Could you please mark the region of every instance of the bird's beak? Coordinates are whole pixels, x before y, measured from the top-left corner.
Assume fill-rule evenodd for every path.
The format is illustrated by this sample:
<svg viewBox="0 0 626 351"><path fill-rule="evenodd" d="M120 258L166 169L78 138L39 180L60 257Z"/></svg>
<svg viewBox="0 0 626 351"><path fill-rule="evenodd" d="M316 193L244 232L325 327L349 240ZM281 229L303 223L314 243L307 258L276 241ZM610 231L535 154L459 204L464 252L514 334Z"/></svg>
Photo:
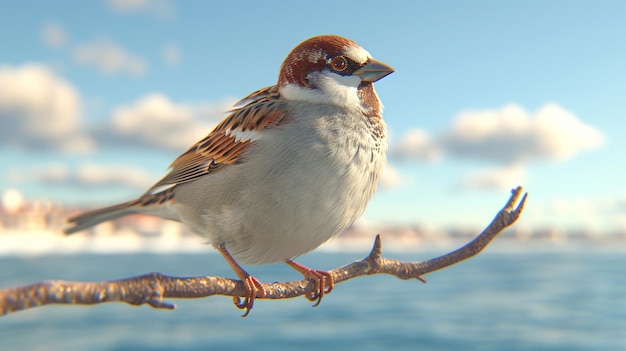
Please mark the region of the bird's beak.
<svg viewBox="0 0 626 351"><path fill-rule="evenodd" d="M375 82L390 74L394 72L393 68L377 60L373 59L369 59L366 64L355 71L354 74L360 76L363 82Z"/></svg>

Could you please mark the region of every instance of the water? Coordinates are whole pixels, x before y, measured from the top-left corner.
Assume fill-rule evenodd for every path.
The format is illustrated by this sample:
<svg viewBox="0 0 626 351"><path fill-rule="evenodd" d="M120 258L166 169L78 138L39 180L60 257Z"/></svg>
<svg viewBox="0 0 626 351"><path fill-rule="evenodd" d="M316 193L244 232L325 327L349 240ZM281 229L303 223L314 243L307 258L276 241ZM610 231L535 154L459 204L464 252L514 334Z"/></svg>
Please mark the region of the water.
<svg viewBox="0 0 626 351"><path fill-rule="evenodd" d="M523 249L511 249L496 243L477 257L428 276L426 285L416 281L404 281L388 276L362 277L342 283L315 308L304 298L279 301L258 301L248 318L242 318L227 296L188 300L172 300L179 306L175 311L169 311L111 303L97 306L47 306L0 317L0 350L171 350L175 349L222 350L351 350L626 350L626 285L624 281L626 262L626 245L596 247L592 245L562 246L515 243ZM232 272L218 254L135 254L113 255L74 254L31 257L0 257L0 288L49 279L94 281L115 279L156 271L167 274L185 276L208 274L232 277ZM330 269L360 258L364 253L317 252L303 257L300 262L321 269ZM300 279L297 273L284 265L250 267L250 272L267 282ZM428 252L404 253L387 252L386 256L409 260L425 259L444 252L433 250Z"/></svg>

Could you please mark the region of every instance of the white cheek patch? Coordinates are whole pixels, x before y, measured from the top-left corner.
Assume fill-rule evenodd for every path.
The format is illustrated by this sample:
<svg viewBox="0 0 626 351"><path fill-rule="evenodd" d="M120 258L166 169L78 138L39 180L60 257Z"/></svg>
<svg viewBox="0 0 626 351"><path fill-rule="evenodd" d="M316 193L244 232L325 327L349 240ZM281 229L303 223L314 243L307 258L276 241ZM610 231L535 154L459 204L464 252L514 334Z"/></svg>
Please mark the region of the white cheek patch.
<svg viewBox="0 0 626 351"><path fill-rule="evenodd" d="M353 88L355 93L358 86L362 83L360 76L356 75L352 75L344 76L326 70L320 72L320 78L317 78L318 84L325 87L330 90L337 89L348 88L351 92Z"/></svg>
<svg viewBox="0 0 626 351"><path fill-rule="evenodd" d="M308 79L314 83L315 89L308 89L295 84L290 84L286 85L281 88L281 93L284 98L288 100L305 101L315 103L324 103L347 107L362 106L358 96L357 89L362 80L357 76L343 76L327 71L321 71L309 75Z"/></svg>
<svg viewBox="0 0 626 351"><path fill-rule="evenodd" d="M325 101L322 95L319 91L306 88L304 88L296 84L288 84L281 87L280 90L281 95L287 100L296 101L319 102Z"/></svg>
<svg viewBox="0 0 626 351"><path fill-rule="evenodd" d="M358 86L361 84L361 78L358 76L343 76L327 71L322 71L318 78L318 88L326 93L325 95L329 96L334 103L341 106L360 106L361 104L357 91Z"/></svg>
<svg viewBox="0 0 626 351"><path fill-rule="evenodd" d="M254 141L259 140L262 136L262 134L256 131L252 130L247 130L243 131L236 129L235 130L227 129L225 133L226 136L229 136L234 138L236 143L237 142L250 141Z"/></svg>

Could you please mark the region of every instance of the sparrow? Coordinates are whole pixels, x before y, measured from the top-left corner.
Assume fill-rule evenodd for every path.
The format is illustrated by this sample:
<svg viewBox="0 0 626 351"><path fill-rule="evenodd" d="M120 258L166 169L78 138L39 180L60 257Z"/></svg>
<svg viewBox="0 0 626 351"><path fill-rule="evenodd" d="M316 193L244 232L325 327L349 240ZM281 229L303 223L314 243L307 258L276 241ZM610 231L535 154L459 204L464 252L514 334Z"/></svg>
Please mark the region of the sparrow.
<svg viewBox="0 0 626 351"><path fill-rule="evenodd" d="M312 250L341 233L360 217L375 191L386 162L386 127L382 117L382 105L372 83L394 72L393 68L375 59L363 48L352 40L333 35L322 35L305 40L292 50L281 65L277 83L252 93L237 103L225 118L206 136L173 161L167 174L138 198L124 203L83 213L70 218L65 233L70 234L109 220L132 214L148 214L184 223L190 230L207 239L223 256L245 286L246 297L233 297L235 305L248 315L256 299L267 295L260 281L248 273L240 264L248 265L284 262L315 282L315 289L305 296L317 306L324 295L330 293L335 283L328 272L311 269L292 260Z"/></svg>

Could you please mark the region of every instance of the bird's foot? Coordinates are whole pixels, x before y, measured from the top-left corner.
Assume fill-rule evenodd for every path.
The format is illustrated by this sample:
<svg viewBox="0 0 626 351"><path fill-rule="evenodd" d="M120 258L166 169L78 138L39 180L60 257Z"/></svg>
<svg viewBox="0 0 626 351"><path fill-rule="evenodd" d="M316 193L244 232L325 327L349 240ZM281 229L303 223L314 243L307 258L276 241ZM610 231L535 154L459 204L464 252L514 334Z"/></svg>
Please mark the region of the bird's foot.
<svg viewBox="0 0 626 351"><path fill-rule="evenodd" d="M244 271L243 272L248 276L239 276L244 285L246 291L246 295L242 301L241 297L237 296L233 296L233 302L237 308L246 310L242 317L246 317L250 312L253 307L254 302L257 297L262 298L266 296L266 292L261 282L257 279L251 275Z"/></svg>
<svg viewBox="0 0 626 351"><path fill-rule="evenodd" d="M325 271L317 270L312 269L290 260L284 261L290 266L300 272L305 278L314 280L315 284L315 288L304 296L310 301L315 302L314 307L319 305L324 295L330 293L334 287L334 280L331 274Z"/></svg>
<svg viewBox="0 0 626 351"><path fill-rule="evenodd" d="M242 317L246 317L250 312L254 304L254 302L257 297L264 298L267 294L261 282L246 271L237 263L233 257L224 246L220 246L217 248L229 264L243 284L246 292L243 300L238 296L233 296L233 302L237 308L246 310Z"/></svg>

